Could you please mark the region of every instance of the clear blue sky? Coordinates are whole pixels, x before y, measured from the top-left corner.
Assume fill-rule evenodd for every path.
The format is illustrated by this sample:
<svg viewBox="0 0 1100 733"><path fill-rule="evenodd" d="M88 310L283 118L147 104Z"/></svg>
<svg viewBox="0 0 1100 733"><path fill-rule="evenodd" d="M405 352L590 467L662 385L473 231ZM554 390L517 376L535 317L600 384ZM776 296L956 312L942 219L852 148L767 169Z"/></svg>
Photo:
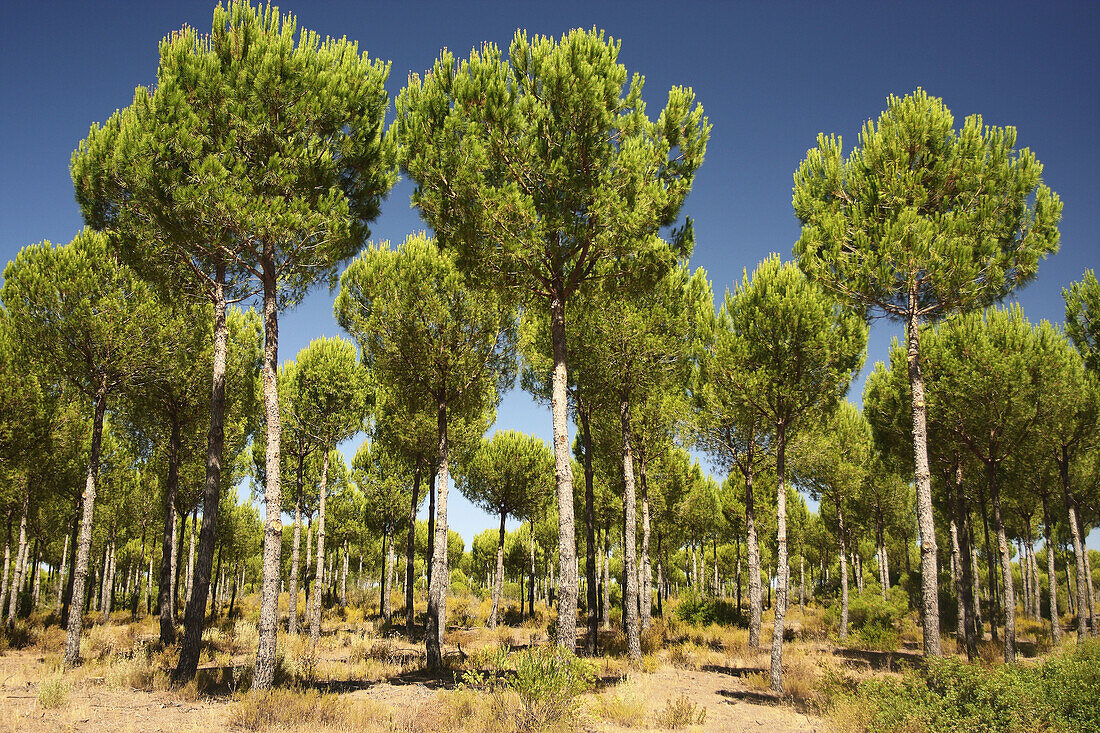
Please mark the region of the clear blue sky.
<svg viewBox="0 0 1100 733"><path fill-rule="evenodd" d="M851 145L864 121L881 113L889 93L903 95L918 86L943 99L959 122L977 112L990 124L1017 126L1019 145L1030 147L1045 166L1044 179L1065 201L1061 252L1041 265L1038 280L1016 296L1032 320L1065 318L1060 289L1100 262L1100 146L1095 142L1100 116L1100 3L831 3L635 2L301 2L281 5L298 16L300 27L354 39L370 56L393 61L388 91L395 98L408 73L426 70L444 46L463 56L484 40L507 46L516 28L557 36L574 27L603 29L622 42L620 61L645 77L650 111L660 110L670 85L693 86L714 127L707 158L684 210L695 219L698 242L693 264L707 269L718 295L771 251L789 257L799 229L791 207L792 174L819 132L838 133ZM135 85L154 83L159 38L185 24L208 30L213 2L26 2L5 4L0 30L0 263L12 258L23 245L44 240L67 242L82 225L67 170L71 153L90 125L130 102ZM280 357L290 358L314 337L341 333L331 314L333 296L322 288L281 320ZM410 184L395 187L373 231L374 238L398 242L423 225L409 206ZM550 440L550 414L517 390L503 400L496 427L521 429ZM466 539L494 522L452 493L451 522ZM868 365L884 357L899 324L877 321L872 330ZM860 394L867 368L853 387L853 400ZM1097 532L1089 544L1100 548Z"/></svg>

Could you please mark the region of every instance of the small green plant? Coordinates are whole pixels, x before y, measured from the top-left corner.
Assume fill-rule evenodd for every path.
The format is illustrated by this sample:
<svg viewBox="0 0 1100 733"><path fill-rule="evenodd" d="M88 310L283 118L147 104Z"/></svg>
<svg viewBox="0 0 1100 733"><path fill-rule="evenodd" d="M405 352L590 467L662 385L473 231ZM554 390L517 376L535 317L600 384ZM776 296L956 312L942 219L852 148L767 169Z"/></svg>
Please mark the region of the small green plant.
<svg viewBox="0 0 1100 733"><path fill-rule="evenodd" d="M64 705L71 687L60 675L48 678L39 684L38 705L44 709L53 709L58 708Z"/></svg>
<svg viewBox="0 0 1100 733"><path fill-rule="evenodd" d="M685 695L681 694L678 698L668 700L664 708L655 714L654 721L656 727L670 729L681 729L693 725L701 725L705 723L707 711L704 706L698 705Z"/></svg>

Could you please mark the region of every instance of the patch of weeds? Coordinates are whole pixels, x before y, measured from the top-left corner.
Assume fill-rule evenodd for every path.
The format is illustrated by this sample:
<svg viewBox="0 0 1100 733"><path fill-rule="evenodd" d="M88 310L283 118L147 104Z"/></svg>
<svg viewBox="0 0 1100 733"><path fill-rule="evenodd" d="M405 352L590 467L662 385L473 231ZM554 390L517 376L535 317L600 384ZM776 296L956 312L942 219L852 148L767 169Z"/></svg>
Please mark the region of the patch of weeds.
<svg viewBox="0 0 1100 733"><path fill-rule="evenodd" d="M654 717L654 722L657 727L671 729L681 729L693 725L701 725L705 723L707 711L704 706L696 704L685 695L681 694L678 698L668 700L664 708L656 713Z"/></svg>
<svg viewBox="0 0 1100 733"><path fill-rule="evenodd" d="M605 694L597 696L593 704L592 713L602 720L627 728L643 727L646 719L646 704L636 693L620 692L612 694Z"/></svg>
<svg viewBox="0 0 1100 733"><path fill-rule="evenodd" d="M64 705L71 689L70 685L59 675L55 675L42 681L39 686L39 691L37 700L40 708L47 709L55 709Z"/></svg>

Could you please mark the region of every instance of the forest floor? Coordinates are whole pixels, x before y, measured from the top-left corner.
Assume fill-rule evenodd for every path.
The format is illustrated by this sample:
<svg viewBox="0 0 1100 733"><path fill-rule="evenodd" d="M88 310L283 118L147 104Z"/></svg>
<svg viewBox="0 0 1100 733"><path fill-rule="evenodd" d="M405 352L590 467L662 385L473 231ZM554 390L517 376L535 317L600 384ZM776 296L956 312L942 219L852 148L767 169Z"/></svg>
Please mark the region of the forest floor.
<svg viewBox="0 0 1100 733"><path fill-rule="evenodd" d="M256 640L254 624L246 620L224 621L205 633L203 659L197 681L175 689L167 682L175 650L160 650L153 618L132 622L124 612L86 630L80 667L63 674L59 669L64 633L59 627L30 626L24 643L0 652L0 731L108 731L112 733L175 731L440 731L563 730L598 731L669 730L722 731L822 731L831 729L824 715L826 688L841 682L895 674L906 665L920 664L912 643L901 639L895 651L877 651L839 645L819 631L822 611L807 609L805 614L792 611L793 640L784 646L785 696L768 691L769 648L749 649L745 629L713 625L702 627L655 619L655 631L647 635L642 670L632 669L624 657L622 633L614 630L600 634L605 655L588 664L589 681L574 698L537 681L533 702L524 701L512 688L480 684L464 673L489 669L523 650L546 649L549 640L544 619L515 626L454 628L447 634L448 670L434 676L425 670L421 643L352 612L326 622L319 649L311 651L307 635L280 635L280 688L272 693L245 692Z"/></svg>

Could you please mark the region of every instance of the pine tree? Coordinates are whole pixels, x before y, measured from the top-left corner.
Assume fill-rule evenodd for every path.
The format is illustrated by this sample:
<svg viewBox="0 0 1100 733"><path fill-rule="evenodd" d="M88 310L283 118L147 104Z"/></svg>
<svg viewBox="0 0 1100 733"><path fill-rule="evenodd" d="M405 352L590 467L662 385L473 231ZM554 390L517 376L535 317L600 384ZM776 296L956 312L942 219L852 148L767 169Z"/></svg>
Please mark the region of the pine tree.
<svg viewBox="0 0 1100 733"><path fill-rule="evenodd" d="M558 40L516 32L506 60L497 46L487 44L460 63L446 50L423 78L413 75L397 99L397 117L392 128L403 170L418 184L412 200L445 247L457 251L459 267L490 287L515 289L549 315L553 354L552 405L559 525L557 643L572 650L576 635L577 587L572 475L567 422L567 308L583 283L594 276L601 262L625 273L673 264L673 253L655 233L675 220L704 156L710 128L690 89L672 88L667 105L655 123L647 117L642 96L642 78L636 74L628 85L626 68L618 63L619 43L595 31L574 30Z"/></svg>
<svg viewBox="0 0 1100 733"><path fill-rule="evenodd" d="M901 99L892 95L877 122L867 121L859 137L859 145L844 159L841 139L822 134L795 174L793 205L803 230L794 250L805 272L869 314L878 311L905 324L908 371L911 391L914 467L921 545L924 654L940 656L936 546L928 456L926 394L921 369L920 325L937 321L955 311L969 311L997 301L1035 276L1040 258L1057 251L1061 200L1041 182L1042 166L1028 149L1016 150L1016 128L984 126L980 116L968 116L961 131L953 129L954 119L942 102L919 89Z"/></svg>

